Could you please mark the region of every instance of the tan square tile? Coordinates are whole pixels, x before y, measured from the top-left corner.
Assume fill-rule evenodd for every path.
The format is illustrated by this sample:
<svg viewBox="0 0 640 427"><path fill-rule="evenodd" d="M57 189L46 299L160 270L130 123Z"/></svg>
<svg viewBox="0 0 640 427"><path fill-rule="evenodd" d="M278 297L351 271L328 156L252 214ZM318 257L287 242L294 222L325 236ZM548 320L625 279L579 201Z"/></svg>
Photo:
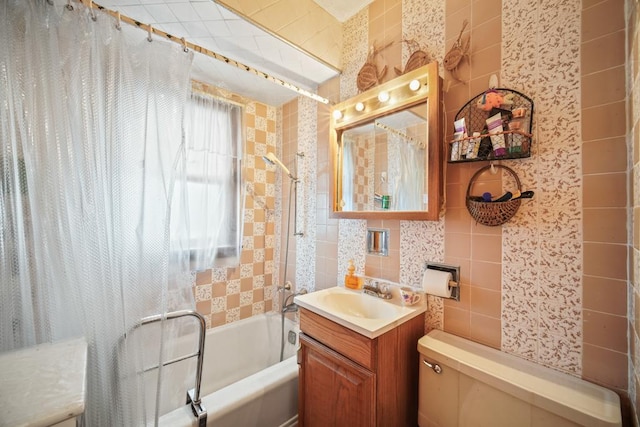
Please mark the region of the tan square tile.
<svg viewBox="0 0 640 427"><path fill-rule="evenodd" d="M626 353L622 353L585 343L583 347L582 377L587 380L603 385L622 389L626 389L627 385L627 369L628 361Z"/></svg>
<svg viewBox="0 0 640 427"><path fill-rule="evenodd" d="M627 203L626 186L626 174L622 173L608 173L610 174L588 175L583 176L583 207L588 208L617 208L626 207Z"/></svg>
<svg viewBox="0 0 640 427"><path fill-rule="evenodd" d="M583 251L584 275L596 276L621 280L626 280L627 276L627 245L613 244L594 243L584 242Z"/></svg>
<svg viewBox="0 0 640 427"><path fill-rule="evenodd" d="M501 236L484 235L472 234L471 243L472 248L471 253L473 257L474 261L482 261L498 263L501 262L502 256L502 241Z"/></svg>
<svg viewBox="0 0 640 427"><path fill-rule="evenodd" d="M445 233L445 252L447 256L459 258L469 259L471 256L471 240L469 234L455 233Z"/></svg>
<svg viewBox="0 0 640 427"><path fill-rule="evenodd" d="M584 343L595 345L620 352L627 352L627 321L626 317L613 315L589 310L583 310L583 325Z"/></svg>
<svg viewBox="0 0 640 427"><path fill-rule="evenodd" d="M468 310L462 310L451 307L445 307L444 314L444 331L456 335L466 338L470 338L470 314Z"/></svg>
<svg viewBox="0 0 640 427"><path fill-rule="evenodd" d="M612 172L625 172L627 167L627 147L626 138L622 136L613 138L584 142L582 146L582 167L584 175Z"/></svg>
<svg viewBox="0 0 640 427"><path fill-rule="evenodd" d="M581 70L583 76L594 72L600 71L625 64L625 31L621 30L593 40L583 43L581 51Z"/></svg>
<svg viewBox="0 0 640 427"><path fill-rule="evenodd" d="M207 270L202 272L198 272L196 275L196 285L201 285L205 284L212 283L212 270Z"/></svg>
<svg viewBox="0 0 640 427"><path fill-rule="evenodd" d="M582 126L583 140L587 141L624 136L626 132L626 110L625 101L622 102L582 109Z"/></svg>
<svg viewBox="0 0 640 427"><path fill-rule="evenodd" d="M470 312L480 314L490 317L499 318L501 313L501 292L472 286L470 288Z"/></svg>
<svg viewBox="0 0 640 427"><path fill-rule="evenodd" d="M473 286L495 291L501 291L502 275L502 264L500 263L485 262L472 260L471 263L471 285Z"/></svg>
<svg viewBox="0 0 640 427"><path fill-rule="evenodd" d="M627 312L627 285L626 281L590 276L583 276L583 308L586 309L621 316L625 316Z"/></svg>
<svg viewBox="0 0 640 427"><path fill-rule="evenodd" d="M241 306L240 309L240 319L246 319L252 316L252 307L251 305L247 305L245 306Z"/></svg>
<svg viewBox="0 0 640 427"><path fill-rule="evenodd" d="M228 310L239 307L240 305L240 293L236 294L226 295L227 305L226 304L227 310Z"/></svg>
<svg viewBox="0 0 640 427"><path fill-rule="evenodd" d="M608 0L597 4L592 7L584 9L582 15L582 41L585 42L620 30L624 30L625 26L624 17L624 3L617 0Z"/></svg>
<svg viewBox="0 0 640 427"><path fill-rule="evenodd" d="M626 243L627 239L627 212L626 208L585 208L583 211L583 223L584 241L608 243Z"/></svg>
<svg viewBox="0 0 640 427"><path fill-rule="evenodd" d="M470 339L483 344L497 349L501 349L501 322L500 318L494 318L471 312L470 315Z"/></svg>

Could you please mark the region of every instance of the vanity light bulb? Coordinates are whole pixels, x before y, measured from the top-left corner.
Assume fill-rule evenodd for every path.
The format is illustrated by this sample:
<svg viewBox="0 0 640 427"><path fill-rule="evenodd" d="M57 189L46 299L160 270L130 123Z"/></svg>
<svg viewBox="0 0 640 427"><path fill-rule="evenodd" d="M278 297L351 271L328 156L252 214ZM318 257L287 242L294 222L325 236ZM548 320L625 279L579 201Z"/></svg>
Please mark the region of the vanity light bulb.
<svg viewBox="0 0 640 427"><path fill-rule="evenodd" d="M381 91L378 96L378 100L381 102L386 102L389 100L390 96L388 92L384 91Z"/></svg>
<svg viewBox="0 0 640 427"><path fill-rule="evenodd" d="M336 120L338 120L342 118L342 112L339 110L334 110L333 113L333 118Z"/></svg>
<svg viewBox="0 0 640 427"><path fill-rule="evenodd" d="M362 102L358 102L355 106L356 111L361 112L365 109L364 104Z"/></svg>
<svg viewBox="0 0 640 427"><path fill-rule="evenodd" d="M419 80L415 79L409 83L409 86L410 90L415 91L416 91L419 89L421 85Z"/></svg>

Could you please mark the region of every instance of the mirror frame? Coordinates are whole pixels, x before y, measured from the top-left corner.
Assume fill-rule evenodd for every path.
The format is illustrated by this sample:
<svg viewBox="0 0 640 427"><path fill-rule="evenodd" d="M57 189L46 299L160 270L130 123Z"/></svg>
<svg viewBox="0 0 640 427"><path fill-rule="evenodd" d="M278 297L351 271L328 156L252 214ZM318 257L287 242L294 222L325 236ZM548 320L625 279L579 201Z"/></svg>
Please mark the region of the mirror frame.
<svg viewBox="0 0 640 427"><path fill-rule="evenodd" d="M443 172L442 144L443 138L442 134L443 130L442 79L438 76L438 62L432 62L357 95L332 107L330 113L330 143L333 174L331 193L332 217L338 218L428 220L438 220L443 196L442 182ZM341 135L344 131L419 104L429 100L428 109L427 161L428 171L427 193L428 197L427 209L422 211L340 211L340 201L342 197L342 181ZM391 96L387 102L378 101L378 94L384 90ZM409 89L409 83L416 79L421 83L416 91ZM365 107L363 111L357 111L355 106L361 102ZM336 118L334 111L340 111L342 117Z"/></svg>

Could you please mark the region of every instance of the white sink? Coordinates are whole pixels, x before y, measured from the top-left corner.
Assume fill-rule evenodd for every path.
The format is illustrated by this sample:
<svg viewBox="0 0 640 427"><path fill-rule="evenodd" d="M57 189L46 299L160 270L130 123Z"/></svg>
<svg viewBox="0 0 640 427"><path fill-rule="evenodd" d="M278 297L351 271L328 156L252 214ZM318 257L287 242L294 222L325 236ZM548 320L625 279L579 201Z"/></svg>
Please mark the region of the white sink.
<svg viewBox="0 0 640 427"><path fill-rule="evenodd" d="M336 322L352 330L370 338L374 338L392 329L402 323L426 311L426 302L408 307L401 305L396 296L391 300L385 300L357 291L353 291L340 287L334 287L294 297L294 302L299 306Z"/></svg>
<svg viewBox="0 0 640 427"><path fill-rule="evenodd" d="M349 316L370 319L387 319L395 317L402 312L403 307L398 306L363 293L354 293L332 292L322 295L320 298L323 303L337 312Z"/></svg>

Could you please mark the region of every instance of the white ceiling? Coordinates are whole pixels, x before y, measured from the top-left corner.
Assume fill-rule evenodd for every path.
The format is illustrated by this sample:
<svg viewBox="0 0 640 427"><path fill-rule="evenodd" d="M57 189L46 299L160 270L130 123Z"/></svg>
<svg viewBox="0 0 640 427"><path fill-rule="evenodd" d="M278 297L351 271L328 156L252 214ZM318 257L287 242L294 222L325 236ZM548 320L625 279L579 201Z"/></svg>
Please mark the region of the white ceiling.
<svg viewBox="0 0 640 427"><path fill-rule="evenodd" d="M255 68L307 90L316 92L318 85L338 75L338 71L330 67L243 19L239 16L211 0L97 0L98 4L173 35ZM270 105L279 106L297 97L296 93L275 83L205 55L196 52L193 65L192 78L227 89L235 93ZM313 0L320 4L323 0Z"/></svg>

